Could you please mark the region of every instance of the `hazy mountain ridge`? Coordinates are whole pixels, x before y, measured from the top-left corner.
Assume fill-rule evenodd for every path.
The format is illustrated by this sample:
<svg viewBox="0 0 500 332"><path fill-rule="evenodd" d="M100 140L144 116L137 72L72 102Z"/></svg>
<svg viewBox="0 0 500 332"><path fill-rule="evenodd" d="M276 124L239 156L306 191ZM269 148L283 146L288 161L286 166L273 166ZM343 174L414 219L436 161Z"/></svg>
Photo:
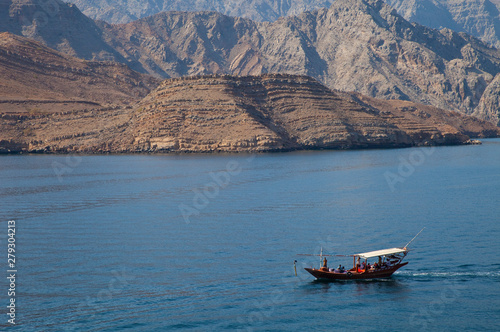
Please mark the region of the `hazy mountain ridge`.
<svg viewBox="0 0 500 332"><path fill-rule="evenodd" d="M333 0L250 0L246 1L236 0L213 0L209 1L189 0L149 0L143 1L133 0L129 0L125 3L119 0L75 0L67 2L75 3L82 11L86 15L94 19L103 20L109 23L126 23L162 12L167 11L216 11L223 14L231 16L249 18L256 21L274 21L280 17L300 14L302 12L330 6Z"/></svg>
<svg viewBox="0 0 500 332"><path fill-rule="evenodd" d="M78 0L69 2L75 3L88 17L112 23L125 23L166 11L215 11L227 15L247 18L257 21L274 21L281 17L297 15L303 12L330 7L334 0L251 0L247 1L229 0L202 1L190 0L174 0L170 1L160 0L136 1L130 0L126 2L117 0ZM466 32L498 48L500 44L500 0L386 0L386 2L395 8L405 19L433 28L448 28L458 32Z"/></svg>

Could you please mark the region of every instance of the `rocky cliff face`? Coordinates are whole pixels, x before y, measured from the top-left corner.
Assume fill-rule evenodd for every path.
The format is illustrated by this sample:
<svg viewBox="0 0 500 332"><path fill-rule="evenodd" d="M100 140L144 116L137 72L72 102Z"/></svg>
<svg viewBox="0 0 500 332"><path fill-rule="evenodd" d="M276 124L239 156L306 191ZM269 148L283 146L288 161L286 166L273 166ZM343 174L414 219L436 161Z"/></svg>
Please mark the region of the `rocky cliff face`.
<svg viewBox="0 0 500 332"><path fill-rule="evenodd" d="M0 112L28 112L32 113L64 111L79 109L105 107L120 107L134 102L148 94L150 90L158 85L159 81L147 75L134 72L124 65L110 62L98 62L81 60L53 50L39 43L29 39L5 32L0 34Z"/></svg>
<svg viewBox="0 0 500 332"><path fill-rule="evenodd" d="M126 23L165 11L216 11L231 16L245 17L257 21L274 21L280 17L294 15L307 11L330 6L333 0L249 0L245 1L235 0L214 0L210 1L188 0L149 0L143 1L131 0L126 2L114 0L77 0L71 2L75 3L86 15L94 19L103 20L110 23Z"/></svg>
<svg viewBox="0 0 500 332"><path fill-rule="evenodd" d="M488 0L386 0L386 2L392 6L406 19L433 28L447 28L459 32L466 32L498 48L500 47L500 15L499 8L493 3Z"/></svg>
<svg viewBox="0 0 500 332"><path fill-rule="evenodd" d="M497 124L497 126L500 126L500 74L498 74L493 81L489 84L487 88L483 94L478 106L475 111L473 115L491 122Z"/></svg>
<svg viewBox="0 0 500 332"><path fill-rule="evenodd" d="M500 70L500 52L467 35L445 30L438 31L407 22L391 8L380 0L336 0L330 8L281 19L272 23L258 23L245 19L228 17L214 12L194 13L177 12L163 13L124 25L103 25L107 41L136 69L165 77L214 73L225 73L242 75L275 72L289 73L313 76L329 87L347 91L356 91L376 98L409 100L469 114L474 112L486 88Z"/></svg>
<svg viewBox="0 0 500 332"><path fill-rule="evenodd" d="M98 110L85 110L44 114L4 114L0 116L0 151L59 152L250 152L307 149L325 149L378 148L450 144L464 144L468 139L466 133L476 136L498 136L500 132L494 125L467 116L409 102L376 100L366 97L333 91L311 78L303 76L267 74L260 76L241 77L223 76L211 76L171 79L165 81L133 108Z"/></svg>

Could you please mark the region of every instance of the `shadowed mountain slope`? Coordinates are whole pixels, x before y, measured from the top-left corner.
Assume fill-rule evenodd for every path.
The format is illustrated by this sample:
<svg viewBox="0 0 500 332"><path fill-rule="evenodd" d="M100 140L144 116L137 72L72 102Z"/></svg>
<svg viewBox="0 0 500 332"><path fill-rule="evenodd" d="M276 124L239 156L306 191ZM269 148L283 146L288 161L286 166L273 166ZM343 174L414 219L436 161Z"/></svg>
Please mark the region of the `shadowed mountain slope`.
<svg viewBox="0 0 500 332"><path fill-rule="evenodd" d="M65 3L59 0L1 0L0 5L0 32L10 32L14 34L34 39L52 48L76 57L92 60L112 60L117 59L123 61L116 52L105 43L102 38L102 31L93 20L82 14L75 5Z"/></svg>

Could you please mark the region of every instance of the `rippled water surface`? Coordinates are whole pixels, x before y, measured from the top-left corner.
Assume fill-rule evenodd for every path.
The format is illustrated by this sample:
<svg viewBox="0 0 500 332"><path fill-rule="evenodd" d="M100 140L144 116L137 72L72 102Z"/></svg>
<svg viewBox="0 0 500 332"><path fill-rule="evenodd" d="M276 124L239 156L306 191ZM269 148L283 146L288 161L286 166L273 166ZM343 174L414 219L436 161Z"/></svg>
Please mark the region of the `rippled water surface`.
<svg viewBox="0 0 500 332"><path fill-rule="evenodd" d="M482 146L467 146L359 151L326 151L249 155L154 155L68 156L37 155L0 157L0 215L2 274L7 275L7 220L16 220L16 330L76 330L107 331L127 329L144 331L161 330L227 330L258 331L358 329L362 331L441 330L500 330L500 140L486 140ZM301 268L319 265L319 257L297 256L306 253L348 254L405 245L424 226L425 231L413 242L408 265L387 280L348 282L317 282ZM6 311L8 284L3 276L0 283L2 315L0 327L8 327ZM353 264L350 258L333 257L329 265ZM298 277L294 275L293 260L297 260Z"/></svg>

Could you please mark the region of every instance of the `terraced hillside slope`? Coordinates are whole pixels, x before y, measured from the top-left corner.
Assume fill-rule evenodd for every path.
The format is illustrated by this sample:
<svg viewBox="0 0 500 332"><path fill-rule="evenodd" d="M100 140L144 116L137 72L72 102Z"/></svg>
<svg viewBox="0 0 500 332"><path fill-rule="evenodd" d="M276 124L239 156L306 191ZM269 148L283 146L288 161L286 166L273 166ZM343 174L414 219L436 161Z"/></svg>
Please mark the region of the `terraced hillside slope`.
<svg viewBox="0 0 500 332"><path fill-rule="evenodd" d="M88 110L43 114L1 115L0 120L0 150L39 152L86 152L95 153L118 152L248 152L311 149L339 149L400 147L424 145L465 144L470 138L465 135L495 137L500 133L498 128L490 123L459 114L408 102L401 104L383 104L388 102L370 100L358 95L351 95L329 89L315 80L305 76L267 74L247 77L219 76L187 77L166 80L134 107L111 110L101 112Z"/></svg>
<svg viewBox="0 0 500 332"><path fill-rule="evenodd" d="M134 72L124 65L110 62L98 62L81 60L53 50L36 41L5 32L0 34L0 112L10 113L25 112L37 113L45 112L69 111L78 109L108 107L120 107L133 103L147 95L152 88L156 87L159 81L151 76Z"/></svg>

